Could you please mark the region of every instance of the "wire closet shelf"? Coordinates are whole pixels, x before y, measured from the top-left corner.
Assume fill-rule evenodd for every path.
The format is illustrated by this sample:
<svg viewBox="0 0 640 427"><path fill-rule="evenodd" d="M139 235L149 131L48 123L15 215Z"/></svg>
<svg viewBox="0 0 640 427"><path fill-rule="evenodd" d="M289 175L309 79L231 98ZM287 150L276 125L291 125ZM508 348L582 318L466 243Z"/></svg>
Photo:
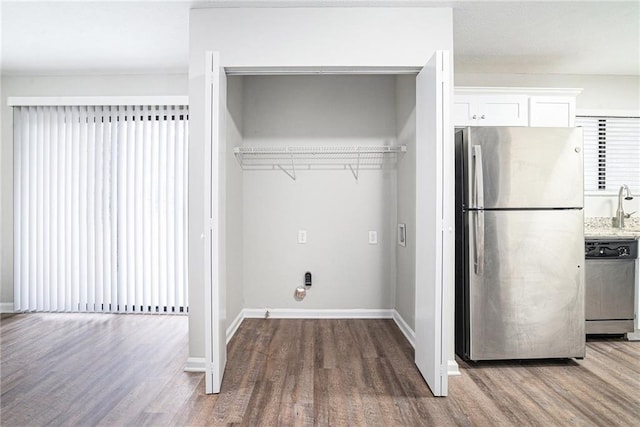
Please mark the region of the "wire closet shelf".
<svg viewBox="0 0 640 427"><path fill-rule="evenodd" d="M243 170L280 170L296 181L296 171L317 169L322 170L342 169L350 171L357 181L361 169L382 169L386 166L390 166L396 163L398 153L406 153L406 146L377 145L375 146L257 146L234 147L234 154L239 164Z"/></svg>

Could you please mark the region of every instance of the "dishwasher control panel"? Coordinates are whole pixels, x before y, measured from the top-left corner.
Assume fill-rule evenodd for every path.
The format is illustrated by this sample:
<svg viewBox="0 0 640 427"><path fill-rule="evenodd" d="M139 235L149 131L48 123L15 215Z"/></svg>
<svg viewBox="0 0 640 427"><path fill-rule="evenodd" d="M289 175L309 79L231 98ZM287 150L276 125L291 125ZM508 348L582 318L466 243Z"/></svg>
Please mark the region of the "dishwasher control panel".
<svg viewBox="0 0 640 427"><path fill-rule="evenodd" d="M585 258L590 259L600 258L615 259L636 259L638 255L638 241L626 239L624 240L594 240L585 240Z"/></svg>

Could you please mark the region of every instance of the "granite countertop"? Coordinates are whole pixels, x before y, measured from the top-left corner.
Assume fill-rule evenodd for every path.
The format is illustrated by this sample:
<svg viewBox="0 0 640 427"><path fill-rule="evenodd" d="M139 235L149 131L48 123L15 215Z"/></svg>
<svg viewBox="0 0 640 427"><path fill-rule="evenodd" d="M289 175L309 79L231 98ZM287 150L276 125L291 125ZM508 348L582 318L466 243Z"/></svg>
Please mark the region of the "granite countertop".
<svg viewBox="0 0 640 427"><path fill-rule="evenodd" d="M623 238L633 238L640 239L640 217L633 216L625 220L625 228L621 229L612 227L612 217L587 217L584 221L584 234L586 238L602 237L606 238L610 237Z"/></svg>

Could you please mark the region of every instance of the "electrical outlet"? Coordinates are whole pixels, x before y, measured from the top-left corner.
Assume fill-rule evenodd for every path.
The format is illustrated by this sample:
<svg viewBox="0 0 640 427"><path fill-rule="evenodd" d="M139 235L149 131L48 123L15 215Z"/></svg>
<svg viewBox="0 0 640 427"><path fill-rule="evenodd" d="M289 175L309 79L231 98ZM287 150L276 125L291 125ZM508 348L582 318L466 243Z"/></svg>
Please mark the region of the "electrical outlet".
<svg viewBox="0 0 640 427"><path fill-rule="evenodd" d="M377 244L378 242L378 238L377 231L370 230L368 233L368 243L371 244Z"/></svg>
<svg viewBox="0 0 640 427"><path fill-rule="evenodd" d="M305 230L298 230L298 243L301 244L306 244L307 242L307 231Z"/></svg>

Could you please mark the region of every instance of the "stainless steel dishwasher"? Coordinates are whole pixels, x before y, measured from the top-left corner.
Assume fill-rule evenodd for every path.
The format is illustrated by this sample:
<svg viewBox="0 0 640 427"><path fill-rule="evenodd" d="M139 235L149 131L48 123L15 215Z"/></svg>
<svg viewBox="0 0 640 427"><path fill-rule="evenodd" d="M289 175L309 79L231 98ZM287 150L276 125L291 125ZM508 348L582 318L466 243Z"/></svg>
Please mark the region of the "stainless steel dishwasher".
<svg viewBox="0 0 640 427"><path fill-rule="evenodd" d="M634 309L635 293L636 261L638 254L638 241L627 239L594 239L585 241L585 306L586 334L622 334L634 331Z"/></svg>

